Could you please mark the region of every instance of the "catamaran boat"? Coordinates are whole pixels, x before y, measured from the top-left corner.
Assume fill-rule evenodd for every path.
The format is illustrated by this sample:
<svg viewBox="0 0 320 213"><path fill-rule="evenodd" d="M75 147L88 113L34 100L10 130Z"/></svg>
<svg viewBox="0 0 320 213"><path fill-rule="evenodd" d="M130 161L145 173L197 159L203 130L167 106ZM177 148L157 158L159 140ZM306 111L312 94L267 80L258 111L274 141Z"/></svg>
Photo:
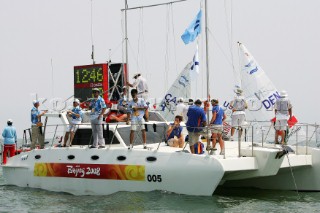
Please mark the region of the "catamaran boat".
<svg viewBox="0 0 320 213"><path fill-rule="evenodd" d="M148 149L144 149L138 132L136 136L136 141L133 149L128 149L130 130L130 126L123 123L109 124L104 124L104 135L106 143L106 147L99 149L90 149L91 128L90 123L82 123L77 131L71 147L60 147L53 144L43 149L36 149L21 153L8 159L7 164L2 165L4 178L7 184L25 187L39 188L59 192L65 192L77 195L106 195L121 191L146 191L159 190L190 195L212 195L218 185L229 179L242 179L272 175L276 174L283 161L283 157L276 157L283 151L273 148L250 147L249 143L243 143L241 149L241 156L238 156L236 143L230 143L226 149L226 156L205 154L199 155L193 154L186 148L175 148L167 146L164 140L168 123L159 121L150 121L146 124L147 130ZM66 126L69 122L65 112L59 113L46 113L47 118L57 118L61 120L62 126Z"/></svg>

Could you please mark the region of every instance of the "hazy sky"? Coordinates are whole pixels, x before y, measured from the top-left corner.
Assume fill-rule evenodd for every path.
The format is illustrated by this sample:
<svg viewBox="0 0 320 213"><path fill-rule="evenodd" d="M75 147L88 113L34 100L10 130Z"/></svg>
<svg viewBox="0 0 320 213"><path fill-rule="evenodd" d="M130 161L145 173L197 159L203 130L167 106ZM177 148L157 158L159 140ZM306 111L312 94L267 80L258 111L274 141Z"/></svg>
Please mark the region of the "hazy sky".
<svg viewBox="0 0 320 213"><path fill-rule="evenodd" d="M22 130L30 126L30 112L35 94L48 100L43 108L50 107L50 99L57 98L65 99L73 95L73 66L91 64L91 43L95 44L95 59L97 63L105 63L110 57L113 62L122 62L123 16L120 10L124 7L124 0L92 0L92 40L91 36L91 0L85 0L12 0L8 1L0 0L0 80L2 105L0 116L0 126L5 127L7 118L12 118L18 130L19 137L22 137ZM279 90L286 89L293 104L293 111L301 122L315 123L320 121L320 113L316 110L320 105L318 94L319 73L318 68L320 41L320 30L318 24L320 17L320 1L316 0L260 0L222 1L208 0L209 6L210 81L210 96L224 100L230 100L233 96L234 78L231 53L232 51L235 69L238 73L238 58L237 41L243 42ZM151 97L161 98L183 67L192 59L195 49L195 43L184 45L180 38L181 34L195 16L200 8L200 0L189 0L189 1L166 6L128 11L129 39L129 68L130 76L139 71L148 78ZM205 84L203 56L200 56L201 74L195 82L194 96L205 97ZM163 0L128 0L129 7L156 3L169 2ZM200 51L203 49L204 40L199 38ZM53 66L52 72L51 59Z"/></svg>

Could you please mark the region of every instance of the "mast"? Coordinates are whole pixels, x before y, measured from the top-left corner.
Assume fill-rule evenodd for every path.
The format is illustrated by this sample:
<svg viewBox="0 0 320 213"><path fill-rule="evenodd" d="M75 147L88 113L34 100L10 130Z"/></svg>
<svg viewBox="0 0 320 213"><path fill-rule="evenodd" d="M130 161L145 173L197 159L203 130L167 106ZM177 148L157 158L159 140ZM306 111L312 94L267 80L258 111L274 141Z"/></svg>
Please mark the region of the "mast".
<svg viewBox="0 0 320 213"><path fill-rule="evenodd" d="M127 27L127 13L128 7L127 0L125 0L125 60L126 68L125 77L123 74L123 77L127 82L129 77L128 74L129 67L128 64L128 44ZM129 93L127 88L127 100L129 100ZM123 69L123 73L125 71L124 67ZM126 85L126 82L125 83Z"/></svg>
<svg viewBox="0 0 320 213"><path fill-rule="evenodd" d="M207 98L209 102L210 89L209 91L209 53L208 44L209 40L208 35L208 30L207 23L208 25L207 10L208 12L207 7L207 0L205 0L205 30L206 46L206 73L207 83L206 81L207 85Z"/></svg>

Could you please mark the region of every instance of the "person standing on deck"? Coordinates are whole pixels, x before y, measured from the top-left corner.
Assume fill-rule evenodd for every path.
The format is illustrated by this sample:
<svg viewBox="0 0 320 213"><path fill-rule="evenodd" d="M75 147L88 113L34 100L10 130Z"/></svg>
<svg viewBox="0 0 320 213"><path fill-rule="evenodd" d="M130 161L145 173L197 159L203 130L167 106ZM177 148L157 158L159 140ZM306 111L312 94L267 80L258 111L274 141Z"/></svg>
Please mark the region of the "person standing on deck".
<svg viewBox="0 0 320 213"><path fill-rule="evenodd" d="M187 115L188 119L186 125L188 133L188 139L191 152L192 153L194 154L195 153L194 146L198 141L200 134L200 133L202 130L207 124L206 116L204 111L202 107L201 109L202 102L199 99L195 101L195 104L189 107Z"/></svg>
<svg viewBox="0 0 320 213"><path fill-rule="evenodd" d="M90 103L89 109L91 110L90 116L92 131L93 141L93 145L89 147L92 148L97 148L99 144L99 148L104 148L105 146L105 141L103 137L103 128L102 124L103 120L103 116L107 108L106 104L104 100L100 95L100 90L97 88L93 88L92 91L94 97Z"/></svg>
<svg viewBox="0 0 320 213"><path fill-rule="evenodd" d="M42 116L49 110L44 110L41 114L39 109L40 104L38 100L34 100L33 103L34 107L31 110L31 121L32 123L31 128L32 132L31 139L31 149L34 149L37 142L39 142L40 148L41 149L45 148L44 147L44 135L42 131L41 115Z"/></svg>
<svg viewBox="0 0 320 213"><path fill-rule="evenodd" d="M239 135L241 139L242 131L242 126L243 126L246 119L245 116L245 109L247 109L247 103L242 95L242 91L243 92L240 88L237 88L233 91L236 93L236 97L234 99L230 104L230 105L232 108L232 121L231 136L230 140L232 141L234 140L233 136L236 128L238 127Z"/></svg>
<svg viewBox="0 0 320 213"><path fill-rule="evenodd" d="M218 140L220 146L221 152L220 150L220 155L224 155L225 151L224 142L222 138L223 128L223 122L226 118L226 116L223 109L219 106L219 102L217 99L213 99L211 100L212 106L212 118L210 123L212 132L212 149L211 148L210 143L210 139L209 141L208 139L209 143L207 146L207 150L212 150L216 150L215 148L217 140Z"/></svg>
<svg viewBox="0 0 320 213"><path fill-rule="evenodd" d="M128 149L133 149L134 135L137 130L141 130L143 143L143 148L145 149L147 148L146 143L146 133L144 123L145 125L144 115L147 108L147 104L143 98L138 98L137 93L138 93L136 89L132 89L131 92L132 99L128 104L128 109L129 107L128 114L128 119L127 124L129 124L129 120L131 120L130 142Z"/></svg>
<svg viewBox="0 0 320 213"><path fill-rule="evenodd" d="M184 122L187 122L187 117L188 107L185 103L184 105L184 101L182 97L180 97L177 102L178 102L177 107L176 105L176 110L174 114L176 116L182 116Z"/></svg>
<svg viewBox="0 0 320 213"><path fill-rule="evenodd" d="M137 97L139 98L143 98L146 102L148 98L148 91L149 93L148 87L147 80L141 76L141 73L135 73L133 77L135 80L132 84L128 82L127 81L127 85L128 85L133 88L137 90ZM149 117L148 108L145 112L145 121L147 121L148 123Z"/></svg>
<svg viewBox="0 0 320 213"><path fill-rule="evenodd" d="M281 136L281 143L284 144L285 142L285 131L287 127L288 117L288 115L290 120L292 116L292 106L289 99L287 97L288 95L286 91L281 91L280 94L280 98L276 100L276 102L274 106L276 119L275 126L276 132L275 137L275 141L276 145L278 143L279 135Z"/></svg>
<svg viewBox="0 0 320 213"><path fill-rule="evenodd" d="M15 155L16 150L17 136L15 127L12 126L13 122L12 119L8 119L7 121L7 125L4 129L2 135L2 136L4 139L4 144L2 156L3 158L2 164L6 164L7 160L7 154L9 151L9 156L12 157Z"/></svg>
<svg viewBox="0 0 320 213"><path fill-rule="evenodd" d="M66 146L70 134L70 141L69 146L72 146L72 142L76 131L78 129L78 125L81 124L82 118L82 114L83 114L79 105L80 105L80 101L77 99L76 98L73 102L73 109L68 111L67 110L67 115L72 118L72 119L69 126L68 127L64 138L64 142L63 147L67 147Z"/></svg>

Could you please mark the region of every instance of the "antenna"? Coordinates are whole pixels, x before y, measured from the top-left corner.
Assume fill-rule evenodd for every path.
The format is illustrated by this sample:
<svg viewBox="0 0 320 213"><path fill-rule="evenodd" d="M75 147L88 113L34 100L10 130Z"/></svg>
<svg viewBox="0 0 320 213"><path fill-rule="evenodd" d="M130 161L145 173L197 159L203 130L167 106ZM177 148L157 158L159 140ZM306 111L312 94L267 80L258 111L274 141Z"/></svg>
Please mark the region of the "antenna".
<svg viewBox="0 0 320 213"><path fill-rule="evenodd" d="M93 64L95 64L94 55L94 51L93 36L93 11L92 13L93 9L93 0L91 0L91 39L92 49L91 58L93 62Z"/></svg>
<svg viewBox="0 0 320 213"><path fill-rule="evenodd" d="M53 64L53 60L51 57L51 74L52 88L52 97L54 97L54 73Z"/></svg>

